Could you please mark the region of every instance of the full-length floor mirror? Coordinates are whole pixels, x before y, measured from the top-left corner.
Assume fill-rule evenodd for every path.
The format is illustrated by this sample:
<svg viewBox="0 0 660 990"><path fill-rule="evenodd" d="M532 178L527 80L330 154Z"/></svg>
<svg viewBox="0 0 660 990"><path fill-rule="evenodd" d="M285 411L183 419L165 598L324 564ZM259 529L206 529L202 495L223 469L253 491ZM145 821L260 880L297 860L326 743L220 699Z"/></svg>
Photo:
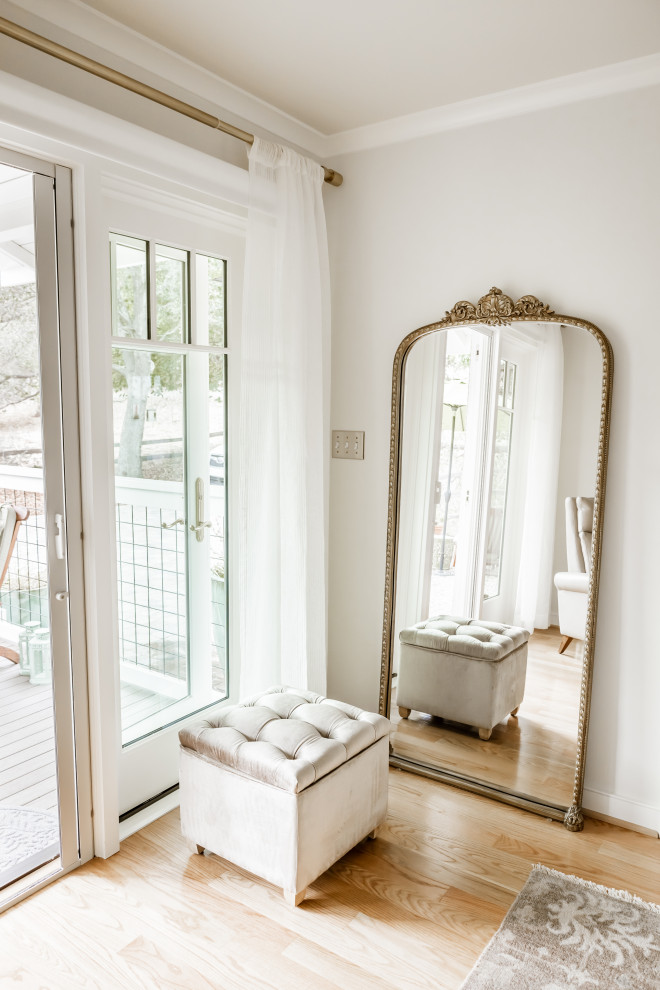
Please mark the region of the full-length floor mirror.
<svg viewBox="0 0 660 990"><path fill-rule="evenodd" d="M514 300L494 288L476 304L460 302L440 321L410 333L397 349L393 375L390 490L380 706L393 721L392 762L543 813L578 831L583 823L581 806L594 651L612 376L612 351L602 331L586 320L557 314L530 295Z"/></svg>

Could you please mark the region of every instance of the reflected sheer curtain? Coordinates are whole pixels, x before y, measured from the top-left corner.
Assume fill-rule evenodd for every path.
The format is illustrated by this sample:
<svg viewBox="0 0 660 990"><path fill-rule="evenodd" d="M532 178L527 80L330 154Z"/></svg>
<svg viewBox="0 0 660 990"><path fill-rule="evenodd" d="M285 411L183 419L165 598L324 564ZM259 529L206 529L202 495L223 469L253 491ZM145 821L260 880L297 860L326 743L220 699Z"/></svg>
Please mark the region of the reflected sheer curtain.
<svg viewBox="0 0 660 990"><path fill-rule="evenodd" d="M530 630L548 628L553 580L553 563L563 405L563 387L564 365L561 326L550 324L536 327L526 327L526 332L536 339L536 357L531 406L531 425L528 448L529 454L524 509L521 556L513 624Z"/></svg>
<svg viewBox="0 0 660 990"><path fill-rule="evenodd" d="M395 629L393 652L394 670L398 671L399 631L428 617L432 562L435 497L441 441L446 347L446 333L436 333L417 342L408 355L405 367L403 423L403 438L401 448L401 485L397 549L397 583Z"/></svg>
<svg viewBox="0 0 660 990"><path fill-rule="evenodd" d="M290 150L256 138L249 154L249 196L241 346L238 538L238 606L240 639L241 695L249 695L279 683L326 693L326 576L327 487L329 448L329 279L326 226L322 198L324 168Z"/></svg>

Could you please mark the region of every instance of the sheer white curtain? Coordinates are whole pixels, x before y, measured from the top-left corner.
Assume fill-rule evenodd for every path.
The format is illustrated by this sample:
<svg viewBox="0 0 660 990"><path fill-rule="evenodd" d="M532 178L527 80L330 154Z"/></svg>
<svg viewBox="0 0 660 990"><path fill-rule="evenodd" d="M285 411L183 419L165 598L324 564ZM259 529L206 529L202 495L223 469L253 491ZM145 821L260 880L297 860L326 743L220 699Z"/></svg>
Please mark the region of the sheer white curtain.
<svg viewBox="0 0 660 990"><path fill-rule="evenodd" d="M531 422L528 448L529 454L524 508L521 556L513 623L529 630L548 628L553 580L553 563L563 404L563 376L564 368L563 347L560 326L551 324L524 328L536 340L534 379L530 406Z"/></svg>
<svg viewBox="0 0 660 990"><path fill-rule="evenodd" d="M416 342L409 354L405 365L402 444L401 449L401 483L397 559L397 585L394 648L394 669L398 670L399 643L398 631L428 617L432 561L435 496L441 442L446 344L446 333L435 333Z"/></svg>
<svg viewBox="0 0 660 990"><path fill-rule="evenodd" d="M239 446L238 566L238 607L240 632L241 694L248 695L280 683L326 692L326 545L329 438L329 282L326 227L322 200L323 168L286 148L256 138L249 155L249 206L247 230L241 358Z"/></svg>

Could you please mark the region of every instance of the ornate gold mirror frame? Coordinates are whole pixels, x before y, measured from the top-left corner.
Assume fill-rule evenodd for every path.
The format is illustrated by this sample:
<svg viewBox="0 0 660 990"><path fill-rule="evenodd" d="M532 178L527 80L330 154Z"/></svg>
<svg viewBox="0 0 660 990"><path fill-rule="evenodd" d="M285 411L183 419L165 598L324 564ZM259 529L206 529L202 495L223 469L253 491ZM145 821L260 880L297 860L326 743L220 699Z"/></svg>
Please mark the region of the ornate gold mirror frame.
<svg viewBox="0 0 660 990"><path fill-rule="evenodd" d="M399 531L399 509L401 489L401 438L405 363L412 345L421 338L441 329L482 325L497 326L528 322L554 323L580 328L589 332L599 344L603 361L600 419L594 504L591 574L589 586L578 721L576 762L571 806L564 810L449 771L429 766L394 755L389 758L392 765L449 783L471 791L489 796L563 822L569 831L580 831L583 827L582 801L593 670L597 605L599 583L612 390L613 362L611 345L601 330L590 321L556 313L532 295L524 295L516 301L494 287L475 304L465 301L458 301L442 320L413 331L404 338L396 352L393 365L386 568L379 711L389 718L390 708L396 586L396 568Z"/></svg>

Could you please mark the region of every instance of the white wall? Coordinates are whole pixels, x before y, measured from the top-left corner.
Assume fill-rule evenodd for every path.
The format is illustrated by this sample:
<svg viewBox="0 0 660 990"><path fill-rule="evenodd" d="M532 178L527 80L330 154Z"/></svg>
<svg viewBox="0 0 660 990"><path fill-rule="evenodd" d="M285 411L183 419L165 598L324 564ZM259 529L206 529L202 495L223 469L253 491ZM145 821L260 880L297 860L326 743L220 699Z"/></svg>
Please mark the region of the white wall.
<svg viewBox="0 0 660 990"><path fill-rule="evenodd" d="M614 349L615 375L611 449L585 801L587 807L660 829L660 746L657 725L660 702L660 649L655 616L660 589L658 488L660 484L660 444L654 439L660 342L654 292L660 269L660 134L660 87L598 99L336 158L330 163L345 174L339 195L327 198L331 239L334 308L332 426L366 430L364 462L332 461L331 486L330 638L329 694L372 708L378 700L385 556L392 359L399 341L410 330L440 318L459 299L475 300L494 284L511 294L533 293L559 311L593 320L609 337Z"/></svg>

